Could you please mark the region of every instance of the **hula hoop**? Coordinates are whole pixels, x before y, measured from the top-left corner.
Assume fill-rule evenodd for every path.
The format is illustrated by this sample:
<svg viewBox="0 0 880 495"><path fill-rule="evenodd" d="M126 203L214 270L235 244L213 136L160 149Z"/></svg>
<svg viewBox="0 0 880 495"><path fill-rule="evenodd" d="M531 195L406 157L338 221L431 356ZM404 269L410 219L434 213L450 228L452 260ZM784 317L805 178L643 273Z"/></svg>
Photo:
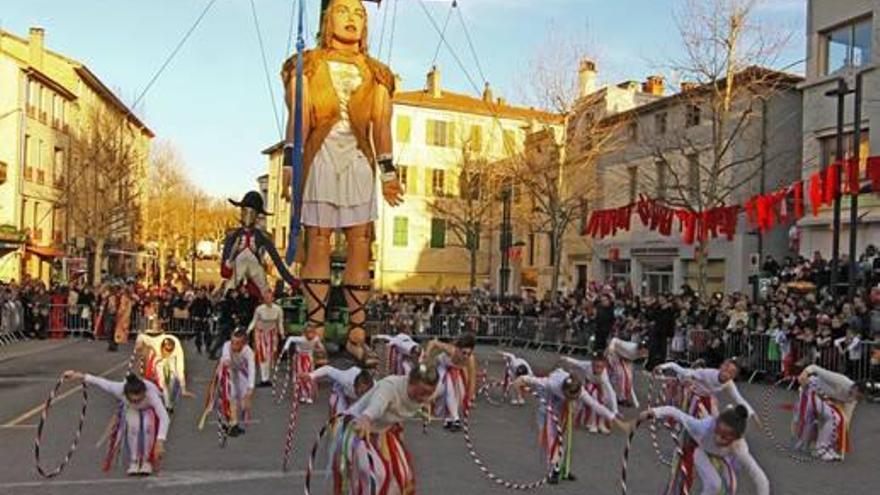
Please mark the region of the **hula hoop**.
<svg viewBox="0 0 880 495"><path fill-rule="evenodd" d="M769 386L762 396L761 421L762 429L777 451L792 460L798 464L807 464L821 462L820 458L823 454L832 450L828 447L816 451L816 457L802 455L797 453L794 448L784 445L778 438L770 425L772 410L772 398L775 394L775 391L780 385L797 380L793 377L779 379L771 386ZM826 399L823 395L822 400Z"/></svg>
<svg viewBox="0 0 880 495"><path fill-rule="evenodd" d="M311 480L315 461L321 442L329 429L337 423L341 419L346 417L346 413L340 413L328 419L326 423L321 428L317 434L314 442L310 451L306 470L304 488L304 495L311 495ZM371 493L376 493L376 484L375 465L372 457L372 453L368 453L368 459L371 471L370 475L372 488Z"/></svg>
<svg viewBox="0 0 880 495"><path fill-rule="evenodd" d="M272 394L275 405L279 405L283 403L288 389L290 386L290 376L293 370L292 359L289 354L285 352L286 353L280 353L273 368L272 379ZM283 374L283 380L279 380L279 372L282 368L282 361L286 354L288 358L286 361L287 366Z"/></svg>
<svg viewBox="0 0 880 495"><path fill-rule="evenodd" d="M539 480L527 483L512 482L492 472L480 457L475 448L471 436L470 417L476 405L472 405L471 411L462 417L463 434L469 455L484 476L492 482L506 489L522 491L527 491L539 488L548 483L550 478L558 468L558 462L553 464L548 472ZM553 457L562 452L564 448L563 444L565 440L561 422L558 416L553 410L551 404L539 394L531 389L527 389L546 409L548 414L552 417L556 425L557 447ZM503 382L497 381L487 381L480 390L492 387L503 387Z"/></svg>
<svg viewBox="0 0 880 495"><path fill-rule="evenodd" d="M663 454L661 450L660 443L658 436L657 427L658 421L656 418L649 421L649 429L652 445L659 463L665 466L671 466L673 459ZM656 369L650 373L649 382L649 387L648 406L651 408L661 405L664 397L661 389L657 389L656 382L660 380ZM674 441L678 441L675 430L665 425L663 426L669 430Z"/></svg>
<svg viewBox="0 0 880 495"><path fill-rule="evenodd" d="M282 469L285 473L288 471L290 456L293 449L293 441L298 419L298 412L299 406L297 380L294 380L293 389L290 395L289 418L286 433L283 454Z"/></svg>
<svg viewBox="0 0 880 495"><path fill-rule="evenodd" d="M627 437L622 457L621 466L621 491L622 495L627 495L628 491L627 477L628 471L628 462L629 456L635 435L637 431L645 421L638 419ZM680 460L683 456L683 448L679 439L676 437L676 452ZM688 473L684 463L680 462L680 469L683 479L687 479ZM686 483L682 485L682 495L689 495L689 489Z"/></svg>
<svg viewBox="0 0 880 495"><path fill-rule="evenodd" d="M56 468L49 470L44 469L41 464L41 450L42 434L48 418L49 411L61 386L67 379L62 376L50 392L42 410L40 420L34 442L34 452L36 468L39 474L45 478L52 478L58 476L64 470L71 460L77 448L85 422L88 400L87 386L84 381L81 386L82 394L82 405L78 425L73 439L62 461Z"/></svg>

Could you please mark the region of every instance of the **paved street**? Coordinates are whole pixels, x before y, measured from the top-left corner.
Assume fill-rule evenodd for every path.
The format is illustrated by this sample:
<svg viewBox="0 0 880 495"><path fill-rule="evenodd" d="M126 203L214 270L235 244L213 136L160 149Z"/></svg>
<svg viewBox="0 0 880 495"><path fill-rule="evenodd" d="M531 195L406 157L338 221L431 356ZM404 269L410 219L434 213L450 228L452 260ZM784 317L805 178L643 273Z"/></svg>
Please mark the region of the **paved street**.
<svg viewBox="0 0 880 495"><path fill-rule="evenodd" d="M95 446L108 422L114 404L95 390L90 400L87 423L79 449L67 471L55 480L42 480L34 471L32 442L39 416L39 406L62 369L74 368L117 378L123 375L128 347L115 354L106 353L105 345L84 341L23 342L0 350L0 495L77 494L241 494L243 489L253 494L301 493L306 453L326 414L326 387L318 404L304 410L296 440L295 465L290 474L280 472L280 457L286 418L285 410L272 403L269 389L259 389L254 420L243 437L231 440L225 451L218 448L214 429L198 432L195 426L204 398L204 391L212 364L189 345L188 373L200 397L186 401L173 417L166 461L159 476L147 479L126 479L118 469L105 476L98 466L105 450ZM853 435L856 450L843 465L798 465L775 452L765 437L754 429L749 435L753 452L770 477L774 494L807 494L830 495L855 492L880 482L880 452L876 447L880 434L880 405L863 404L858 410ZM492 407L481 401L474 420L475 443L489 465L499 474L525 482L540 476L541 468L535 441L534 407ZM417 468L420 494L491 494L505 491L486 481L468 458L461 434L449 434L436 425L424 436L417 421L407 427L407 437ZM559 493L619 493L619 460L623 445L623 436L595 437L579 431L574 441L575 468L579 481L542 490ZM63 455L78 416L80 393L75 392L59 402L52 412L44 446L45 463L52 466ZM656 463L646 432L638 436L630 466L630 494L658 493L666 471ZM492 376L499 376L500 362L488 347L480 349L480 359L489 362ZM758 407L764 387L741 385L746 396ZM526 353L542 372L552 363L552 356ZM777 405L776 431L785 436L788 417ZM751 483L741 479L740 494L753 494ZM777 402L791 401L792 393L778 392ZM314 493L330 493L325 482Z"/></svg>

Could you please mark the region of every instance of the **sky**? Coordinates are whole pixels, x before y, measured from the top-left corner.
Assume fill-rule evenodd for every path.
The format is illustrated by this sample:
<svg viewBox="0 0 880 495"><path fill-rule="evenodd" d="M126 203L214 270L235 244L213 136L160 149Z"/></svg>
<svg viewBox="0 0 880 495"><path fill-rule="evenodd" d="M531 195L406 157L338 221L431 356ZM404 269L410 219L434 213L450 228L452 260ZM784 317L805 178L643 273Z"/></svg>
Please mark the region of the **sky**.
<svg viewBox="0 0 880 495"><path fill-rule="evenodd" d="M451 51L443 44L428 15L441 27L450 11L451 0L383 0L381 10L369 3L371 52L402 76L404 90L421 89L436 53L444 89L475 94L482 88L484 75L496 94L515 104L522 101L522 75L531 58L550 49L545 41L559 37L582 40L598 63L600 84L643 79L649 74L663 72L663 66L682 52L675 19L685 0L457 0L460 14L452 14L445 36ZM256 186L255 178L267 171L267 160L260 152L280 139L250 0L217 0L198 27L143 98L136 111L161 140L176 147L193 182L215 196L239 196ZM0 0L0 28L26 37L29 26L45 27L47 47L84 63L128 104L133 103L210 0ZM284 122L283 91L278 73L291 45L291 15L296 0L253 0L279 121ZM791 35L791 41L780 55L778 66L798 73L804 54L806 0L763 0L757 12L758 18ZM312 46L320 0L304 0L307 14L307 44ZM472 40L476 61L467 38Z"/></svg>

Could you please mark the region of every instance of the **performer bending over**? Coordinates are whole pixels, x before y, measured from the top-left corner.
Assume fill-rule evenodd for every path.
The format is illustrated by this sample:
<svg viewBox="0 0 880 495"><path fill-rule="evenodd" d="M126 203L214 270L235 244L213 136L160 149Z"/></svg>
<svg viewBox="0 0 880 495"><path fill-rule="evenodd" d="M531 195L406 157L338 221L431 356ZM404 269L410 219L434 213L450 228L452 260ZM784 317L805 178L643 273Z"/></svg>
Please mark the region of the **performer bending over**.
<svg viewBox="0 0 880 495"><path fill-rule="evenodd" d="M330 418L347 410L350 404L355 402L374 386L373 377L370 372L355 366L344 370L327 365L321 367L310 373L309 377L314 383L323 378L327 378L333 383L329 400L330 410Z"/></svg>
<svg viewBox="0 0 880 495"><path fill-rule="evenodd" d="M453 345L434 340L429 343L426 349L427 358L430 363L437 363L438 372L440 376L440 383L434 407L434 415L445 419L444 427L450 431L460 431L462 427L461 422L461 414L467 414L471 401L475 397L476 389L476 363L474 352L476 341L474 335L469 333L459 336Z"/></svg>
<svg viewBox="0 0 880 495"><path fill-rule="evenodd" d="M109 443L109 450L103 466L105 471L109 470L115 458L123 450L129 454L128 475L149 475L153 473L154 465L164 454L164 446L169 426L169 417L162 402L160 392L154 384L139 378L131 372L123 382L110 381L96 376L68 369L64 374L65 379L82 379L86 384L96 387L114 397L119 401L118 413L114 421Z"/></svg>
<svg viewBox="0 0 880 495"><path fill-rule="evenodd" d="M317 392L314 382L310 377L310 373L315 369L315 364L318 357L325 356L326 352L320 337L313 327L306 327L304 336L290 336L285 343L282 354L288 353L293 347L294 353L291 357L293 361L293 371L298 387L298 394L300 402L313 404Z"/></svg>
<svg viewBox="0 0 880 495"><path fill-rule="evenodd" d="M260 377L260 386L266 386L271 385L272 370L277 353L279 342L284 337L283 313L282 308L274 302L274 298L270 289L263 292L263 303L257 307L248 328L248 333L253 332L253 338L256 363L259 369Z"/></svg>
<svg viewBox="0 0 880 495"><path fill-rule="evenodd" d="M745 407L749 414L757 421L754 410L740 394L734 381L740 369L736 361L729 358L721 364L719 369L708 368L692 369L685 368L673 362L668 362L660 365L656 368L661 371L672 371L678 379L684 382L682 404L681 409L693 416L718 415L718 394L724 390L730 395L734 402Z"/></svg>
<svg viewBox="0 0 880 495"><path fill-rule="evenodd" d="M578 375L583 377L584 389L586 393L613 413L618 415L618 408L617 397L611 384L607 371L607 363L602 353L594 353L591 361L577 360L566 356L562 356L562 362L566 365L572 367ZM600 432L604 434L610 434L610 423L601 417L588 407L582 407L578 415L578 423L583 425L592 433Z"/></svg>
<svg viewBox="0 0 880 495"><path fill-rule="evenodd" d="M814 456L826 461L842 461L846 452L850 450L850 431L853 412L863 393L862 385L854 382L843 374L833 372L816 365L810 365L805 368L798 378L800 385L799 399L794 410L792 428L797 448L810 451Z"/></svg>
<svg viewBox="0 0 880 495"><path fill-rule="evenodd" d="M415 342L409 334L403 333L399 333L394 336L381 334L373 336L373 341L385 341L387 346L387 359L389 374L400 375L407 375L414 366L418 364L422 349L417 342Z"/></svg>
<svg viewBox="0 0 880 495"><path fill-rule="evenodd" d="M521 376L534 376L531 366L526 360L508 352L502 351L498 351L503 357L505 361L505 371L503 385L504 393L508 394L514 381ZM523 387L513 387L515 393L511 401L511 405L523 405L525 402L523 392Z"/></svg>
<svg viewBox="0 0 880 495"><path fill-rule="evenodd" d="M607 360L609 367L609 377L617 397L625 405L639 407L639 402L634 387L633 362L638 359L647 356L647 349L638 343L624 340L615 337L610 339L606 351Z"/></svg>
<svg viewBox="0 0 880 495"><path fill-rule="evenodd" d="M224 344L216 371L210 396L220 400L221 414L225 423L225 427L229 436L235 437L245 432L239 423L251 416L253 392L255 387L256 375L254 352L247 343L247 335L244 331L238 330L233 334L232 339Z"/></svg>
<svg viewBox="0 0 880 495"><path fill-rule="evenodd" d="M408 376L389 376L379 381L362 397L333 425L332 434L333 444L331 448L333 464L334 493L352 495L366 492L371 483L375 483L374 493L394 495L409 495L415 493L414 467L409 453L403 443L403 421L416 416L435 393L440 378L435 367L425 364L421 364L412 370ZM351 433L357 434L353 441Z"/></svg>
<svg viewBox="0 0 880 495"><path fill-rule="evenodd" d="M584 391L582 383L577 377L562 369L556 369L546 377L521 376L514 381L514 387L525 386L534 388L552 409L553 414L562 422L561 429L564 437L565 451L560 448L557 424L543 402L539 410L540 425L539 442L543 448L548 465L553 467L553 472L549 482L556 485L560 479L574 481L576 477L571 473L572 433L575 410L583 405L590 408L598 415L624 430L628 428L616 415Z"/></svg>
<svg viewBox="0 0 880 495"><path fill-rule="evenodd" d="M665 491L665 495L678 495L685 493L684 486L688 488L687 493L696 493L690 490L693 480L692 472L701 480L701 495L731 494L736 492L737 477L736 468L740 467L746 471L755 483L757 495L770 495L769 482L766 475L751 454L744 438L749 412L744 405L728 408L719 415L708 415L699 419L683 412L675 407L666 406L645 410L639 417L643 420L654 418L665 420L673 420L681 424L696 444L691 463L686 461L686 477L680 465L683 460L679 457L673 465L672 478Z"/></svg>
<svg viewBox="0 0 880 495"><path fill-rule="evenodd" d="M165 407L169 413L173 413L175 404L179 396L189 397L191 398L196 395L188 391L182 364L183 360L179 358L177 352L178 340L167 337L162 340L159 357L155 360L153 376L157 379L156 383L162 394Z"/></svg>

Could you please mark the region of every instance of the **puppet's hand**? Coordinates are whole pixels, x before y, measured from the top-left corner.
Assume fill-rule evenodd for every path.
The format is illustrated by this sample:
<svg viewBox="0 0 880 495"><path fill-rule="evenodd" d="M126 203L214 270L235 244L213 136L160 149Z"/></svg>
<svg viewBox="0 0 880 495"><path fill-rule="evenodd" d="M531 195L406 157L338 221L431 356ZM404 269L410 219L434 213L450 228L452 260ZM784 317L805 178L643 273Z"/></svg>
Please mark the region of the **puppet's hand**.
<svg viewBox="0 0 880 495"><path fill-rule="evenodd" d="M398 178L382 183L382 191L385 199L393 208L403 203L403 189Z"/></svg>

